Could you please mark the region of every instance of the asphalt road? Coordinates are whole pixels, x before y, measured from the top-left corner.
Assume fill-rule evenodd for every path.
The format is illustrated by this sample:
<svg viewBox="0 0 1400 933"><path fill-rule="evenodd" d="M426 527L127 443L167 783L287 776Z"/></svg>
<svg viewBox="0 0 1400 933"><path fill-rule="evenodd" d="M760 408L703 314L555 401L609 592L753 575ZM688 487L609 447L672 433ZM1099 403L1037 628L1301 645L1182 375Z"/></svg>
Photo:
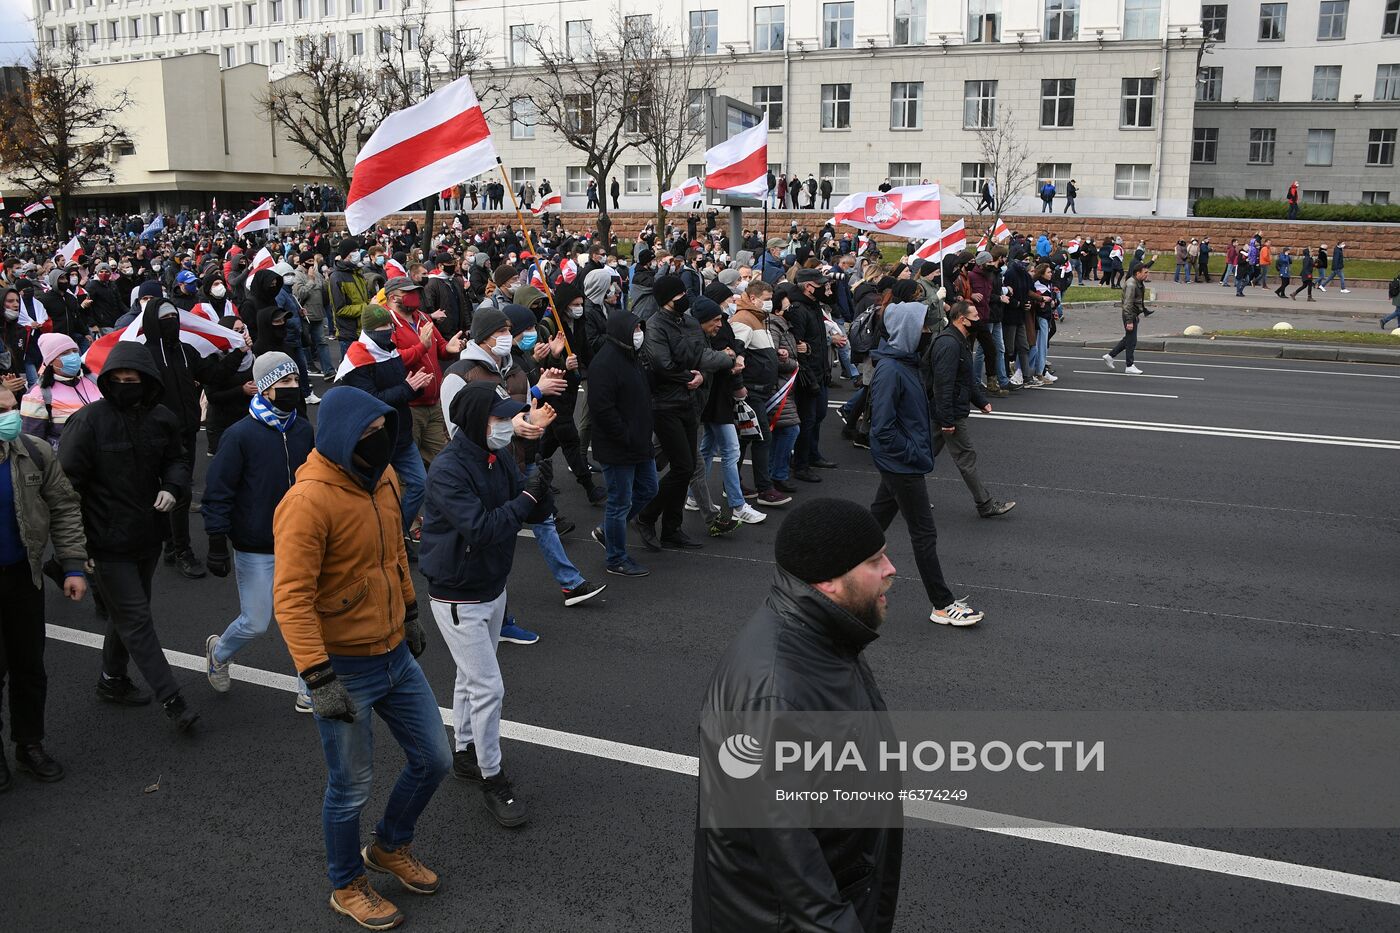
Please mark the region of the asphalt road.
<svg viewBox="0 0 1400 933"><path fill-rule="evenodd" d="M887 624L867 655L891 707L908 710L1392 710L1400 707L1396 468L1400 445L1400 374L1388 367L1141 354L1145 377L1105 374L1095 352L1055 353L1059 387L996 401L997 412L972 423L985 481L1018 508L998 521L979 520L951 462L942 457L930 481L946 574L988 617L969 631L931 626L902 521L890 530L890 554L899 571ZM504 753L533 819L517 832L496 827L470 787L448 779L420 822L416 851L445 877L435 898L391 893L415 930L679 931L688 929L698 699L718 653L766 592L779 514L693 553L638 554L654 573L640 581L604 577L602 552L586 535L597 516L570 482L561 500L579 527L565 543L584 574L610 584L603 600L565 610L531 540L520 538L510 592L515 614L543 637L534 647L501 645L510 727ZM22 775L0 801L5 928L20 930L348 930L328 908L319 809L325 771L311 718L293 714L289 659L276 633L246 649L235 668L254 679L216 696L196 669L176 672L204 716L195 738L175 738L156 709L112 709L92 697L99 656L83 633L99 632L90 604L62 604L50 593L49 747L70 771L63 783L39 786ZM1400 929L1400 831L1165 830L1040 837L914 824L906 838L899 930L1375 931ZM161 567L155 608L164 646L191 661L238 611L233 579L188 581ZM868 454L841 441L833 411L823 449L841 467L802 492L870 501L877 481ZM442 705L450 705L453 664L432 627L424 667ZM377 727L375 806L381 805L402 758L383 726Z"/></svg>

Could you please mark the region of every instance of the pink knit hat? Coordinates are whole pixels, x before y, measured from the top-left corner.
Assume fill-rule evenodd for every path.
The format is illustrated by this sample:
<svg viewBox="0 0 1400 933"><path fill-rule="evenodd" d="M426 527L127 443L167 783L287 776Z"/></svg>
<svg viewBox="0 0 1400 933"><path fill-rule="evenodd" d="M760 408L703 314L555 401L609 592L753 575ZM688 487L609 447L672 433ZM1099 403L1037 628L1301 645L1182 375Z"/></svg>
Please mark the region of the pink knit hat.
<svg viewBox="0 0 1400 933"><path fill-rule="evenodd" d="M73 339L67 335L55 333L46 333L39 336L37 340L43 365L48 365L67 353L77 351L77 346Z"/></svg>

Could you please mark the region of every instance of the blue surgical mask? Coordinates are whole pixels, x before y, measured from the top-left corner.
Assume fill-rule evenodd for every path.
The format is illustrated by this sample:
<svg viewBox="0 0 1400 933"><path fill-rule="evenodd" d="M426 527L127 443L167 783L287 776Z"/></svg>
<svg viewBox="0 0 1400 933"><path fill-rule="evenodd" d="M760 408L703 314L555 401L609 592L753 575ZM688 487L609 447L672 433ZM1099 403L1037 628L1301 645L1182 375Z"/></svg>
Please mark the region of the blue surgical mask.
<svg viewBox="0 0 1400 933"><path fill-rule="evenodd" d="M539 335L535 332L531 332L522 336L519 345L522 350L529 351L533 349L537 342Z"/></svg>
<svg viewBox="0 0 1400 933"><path fill-rule="evenodd" d="M71 352L61 356L57 362L57 370L59 374L68 377L73 377L78 375L81 371L82 362L81 357L77 352Z"/></svg>
<svg viewBox="0 0 1400 933"><path fill-rule="evenodd" d="M0 414L0 441L11 441L18 437L21 431L22 422L20 412L16 410Z"/></svg>

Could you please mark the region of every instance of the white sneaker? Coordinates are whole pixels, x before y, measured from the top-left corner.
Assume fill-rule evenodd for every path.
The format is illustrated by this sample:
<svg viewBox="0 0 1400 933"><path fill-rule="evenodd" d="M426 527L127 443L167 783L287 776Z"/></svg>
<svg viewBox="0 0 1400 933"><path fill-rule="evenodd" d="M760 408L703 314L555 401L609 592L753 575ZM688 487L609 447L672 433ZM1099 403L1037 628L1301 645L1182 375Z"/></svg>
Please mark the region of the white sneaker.
<svg viewBox="0 0 1400 933"><path fill-rule="evenodd" d="M1326 288L1318 284L1317 289L1320 292L1326 292Z"/></svg>
<svg viewBox="0 0 1400 933"><path fill-rule="evenodd" d="M745 503L742 507L732 512L734 518L743 523L750 524L758 524L766 520L767 514L759 511L750 505Z"/></svg>
<svg viewBox="0 0 1400 933"><path fill-rule="evenodd" d="M1115 362L1112 356L1106 353L1102 357L1110 371L1115 370Z"/></svg>
<svg viewBox="0 0 1400 933"><path fill-rule="evenodd" d="M944 608L933 610L930 616L930 621L938 624L951 625L957 627L966 627L974 625L981 621L984 617L982 613L959 601L955 601Z"/></svg>
<svg viewBox="0 0 1400 933"><path fill-rule="evenodd" d="M307 405L316 405L320 404L321 400L314 392L307 396L305 400Z"/></svg>
<svg viewBox="0 0 1400 933"><path fill-rule="evenodd" d="M1052 384L1058 381L1058 377L1048 372L1044 373L1041 377L1043 383Z"/></svg>
<svg viewBox="0 0 1400 933"><path fill-rule="evenodd" d="M1351 290L1346 288L1342 288L1340 291L1341 294L1349 294Z"/></svg>
<svg viewBox="0 0 1400 933"><path fill-rule="evenodd" d="M1143 371L1134 365L1126 366L1125 373L1128 374L1135 375L1139 375L1143 374Z"/></svg>
<svg viewBox="0 0 1400 933"><path fill-rule="evenodd" d="M684 509L687 511L699 512L699 507L696 501L693 497L687 496L684 505Z"/></svg>
<svg viewBox="0 0 1400 933"><path fill-rule="evenodd" d="M206 648L207 676L211 686L216 691L222 693L228 692L231 684L230 667L230 662L218 663L215 658L214 651L220 640L220 636L216 634L209 636L206 642Z"/></svg>
<svg viewBox="0 0 1400 933"><path fill-rule="evenodd" d="M1023 375L1019 369L1012 376L1010 380L1010 384L1020 386L1024 385L1025 383Z"/></svg>

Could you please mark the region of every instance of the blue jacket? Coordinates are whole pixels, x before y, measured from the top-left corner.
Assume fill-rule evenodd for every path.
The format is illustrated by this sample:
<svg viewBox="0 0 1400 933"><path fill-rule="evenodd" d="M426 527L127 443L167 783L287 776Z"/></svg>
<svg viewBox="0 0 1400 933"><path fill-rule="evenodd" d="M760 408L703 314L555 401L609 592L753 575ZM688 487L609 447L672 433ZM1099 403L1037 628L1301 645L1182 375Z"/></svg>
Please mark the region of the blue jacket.
<svg viewBox="0 0 1400 933"><path fill-rule="evenodd" d="M313 429L307 419L297 415L285 433L249 415L236 422L221 436L218 450L209 467L201 512L208 535L227 535L234 549L245 552L273 554L273 516L284 495L295 481L295 473L306 460L314 445Z"/></svg>
<svg viewBox="0 0 1400 933"><path fill-rule="evenodd" d="M887 336L872 354L877 363L869 389L871 423L869 436L872 459L880 472L908 474L927 474L935 468L928 397L920 375L917 349L927 310L926 306L918 302L901 302L889 306L884 312L883 322Z"/></svg>
<svg viewBox="0 0 1400 933"><path fill-rule="evenodd" d="M449 414L459 429L428 470L418 568L428 580L430 597L449 602L484 602L496 599L504 590L513 565L516 537L536 503L522 492L524 480L508 447L493 453L486 448L485 438L489 408L495 397L494 391L479 391L469 386L454 397Z"/></svg>

